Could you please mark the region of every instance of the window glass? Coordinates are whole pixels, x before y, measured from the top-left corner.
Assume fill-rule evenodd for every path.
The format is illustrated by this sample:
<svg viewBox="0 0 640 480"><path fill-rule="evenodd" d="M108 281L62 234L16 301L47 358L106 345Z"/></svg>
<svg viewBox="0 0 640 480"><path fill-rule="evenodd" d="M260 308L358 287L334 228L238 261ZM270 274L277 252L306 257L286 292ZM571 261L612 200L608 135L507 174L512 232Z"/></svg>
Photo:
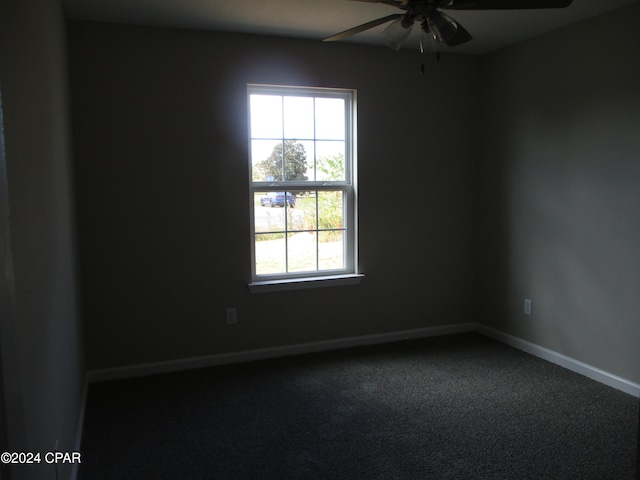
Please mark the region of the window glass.
<svg viewBox="0 0 640 480"><path fill-rule="evenodd" d="M284 113L283 117L284 123L284 134L285 138L294 139L314 139L314 103L312 97L283 97Z"/></svg>
<svg viewBox="0 0 640 480"><path fill-rule="evenodd" d="M345 109L345 101L342 99L326 98L316 98L315 107L316 105L316 138L320 139L345 140L345 125L343 113Z"/></svg>
<svg viewBox="0 0 640 480"><path fill-rule="evenodd" d="M280 97L267 95L252 95L250 100L251 104L251 130L252 138L265 138L278 139L282 137L282 100Z"/></svg>

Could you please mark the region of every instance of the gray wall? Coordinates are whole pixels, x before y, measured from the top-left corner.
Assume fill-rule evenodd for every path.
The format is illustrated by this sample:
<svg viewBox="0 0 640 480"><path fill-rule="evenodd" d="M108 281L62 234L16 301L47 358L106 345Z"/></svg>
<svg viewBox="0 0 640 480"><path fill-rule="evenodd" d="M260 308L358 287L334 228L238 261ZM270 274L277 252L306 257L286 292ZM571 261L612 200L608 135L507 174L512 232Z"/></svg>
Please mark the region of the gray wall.
<svg viewBox="0 0 640 480"><path fill-rule="evenodd" d="M97 369L471 321L476 278L475 187L478 59L445 55L440 63L413 50L397 52L381 48L264 37L73 22L69 26L70 66L85 326L89 369ZM250 257L246 83L282 84L358 88L358 110L360 265L366 277L359 286L252 295L246 287L250 279ZM238 308L238 325L226 326L225 308ZM422 60L426 61L426 75L418 73Z"/></svg>
<svg viewBox="0 0 640 480"><path fill-rule="evenodd" d="M640 384L640 250L640 57L640 3L634 5L484 57L482 67L484 108L484 157L482 163L484 214L482 218L483 259L482 290L484 322L490 326L559 352ZM533 298L533 316L523 316L523 298Z"/></svg>
<svg viewBox="0 0 640 480"><path fill-rule="evenodd" d="M24 412L22 419L11 418L11 422L21 421L20 434L10 432L9 445L35 452L50 452L59 440L59 450L75 450L84 376L82 345L77 306L73 209L71 182L65 35L63 14L57 0L5 0L0 5L0 80L3 100L7 179L15 285L10 290L15 310L12 357L8 364L3 357L3 367L11 371L14 384L5 387ZM17 467L12 478L55 478L55 466L43 464ZM70 476L69 465L59 468L61 478ZM3 316L3 335L7 332Z"/></svg>

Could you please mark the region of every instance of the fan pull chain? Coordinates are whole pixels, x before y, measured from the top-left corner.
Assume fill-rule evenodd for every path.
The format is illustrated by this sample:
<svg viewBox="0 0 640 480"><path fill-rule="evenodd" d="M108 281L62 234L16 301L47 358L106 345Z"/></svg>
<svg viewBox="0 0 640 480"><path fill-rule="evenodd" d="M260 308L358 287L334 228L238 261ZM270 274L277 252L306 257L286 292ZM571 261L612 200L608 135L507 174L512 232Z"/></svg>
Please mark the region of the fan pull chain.
<svg viewBox="0 0 640 480"><path fill-rule="evenodd" d="M420 51L423 56L424 53L423 41L424 39L424 29L421 30L420 45ZM423 74L424 74L424 62L421 62L420 69L420 73Z"/></svg>
<svg viewBox="0 0 640 480"><path fill-rule="evenodd" d="M424 38L425 33L423 29L420 37L420 41L419 45L421 54L424 55L425 51L424 44ZM440 59L440 51L438 47L437 42L434 42L434 48L436 56L436 59L439 63ZM425 69L424 61L422 61L420 65L420 73L424 75Z"/></svg>

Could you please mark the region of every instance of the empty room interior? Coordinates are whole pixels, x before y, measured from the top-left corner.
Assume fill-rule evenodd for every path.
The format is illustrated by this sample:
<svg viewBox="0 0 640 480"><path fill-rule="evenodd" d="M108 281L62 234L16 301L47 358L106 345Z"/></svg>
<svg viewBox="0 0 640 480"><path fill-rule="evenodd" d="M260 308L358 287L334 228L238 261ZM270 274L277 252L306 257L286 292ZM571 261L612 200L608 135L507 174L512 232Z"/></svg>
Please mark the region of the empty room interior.
<svg viewBox="0 0 640 480"><path fill-rule="evenodd" d="M634 397L640 396L640 96L640 3L633 1L604 2L575 0L566 10L585 8L583 15L558 24L563 9L535 12L550 26L527 34L528 11L522 10L502 23L500 10L485 18L523 35L508 43L492 43L494 31L472 28L486 12L450 11L475 36L468 44L420 53L419 31L397 52L378 41L382 27L344 41L321 42L327 36L396 11L395 5L337 0L322 3L271 1L220 24L226 2L108 2L80 0L3 0L0 6L0 195L0 309L3 452L83 452L82 440L93 387L190 370L442 336L472 334L505 344ZM262 276L256 266L258 210L275 215L301 212L310 192L300 192L294 209L286 195L281 209L254 202L261 191L274 193L277 184L252 186L249 86L332 88L353 93L352 137L347 182L313 183L317 196L334 186L350 202L344 276ZM2 465L1 479L77 478L81 464ZM259 17L267 9L282 19L282 28Z"/></svg>

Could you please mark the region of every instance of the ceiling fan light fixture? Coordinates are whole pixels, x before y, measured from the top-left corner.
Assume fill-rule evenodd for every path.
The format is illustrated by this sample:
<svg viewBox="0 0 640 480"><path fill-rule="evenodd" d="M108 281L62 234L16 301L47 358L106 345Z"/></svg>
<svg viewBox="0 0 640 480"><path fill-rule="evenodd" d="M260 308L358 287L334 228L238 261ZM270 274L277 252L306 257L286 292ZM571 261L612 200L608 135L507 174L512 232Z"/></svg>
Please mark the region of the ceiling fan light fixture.
<svg viewBox="0 0 640 480"><path fill-rule="evenodd" d="M413 26L413 20L407 21L406 15L397 19L387 26L382 33L382 35L387 45L395 50L399 50L411 31Z"/></svg>

